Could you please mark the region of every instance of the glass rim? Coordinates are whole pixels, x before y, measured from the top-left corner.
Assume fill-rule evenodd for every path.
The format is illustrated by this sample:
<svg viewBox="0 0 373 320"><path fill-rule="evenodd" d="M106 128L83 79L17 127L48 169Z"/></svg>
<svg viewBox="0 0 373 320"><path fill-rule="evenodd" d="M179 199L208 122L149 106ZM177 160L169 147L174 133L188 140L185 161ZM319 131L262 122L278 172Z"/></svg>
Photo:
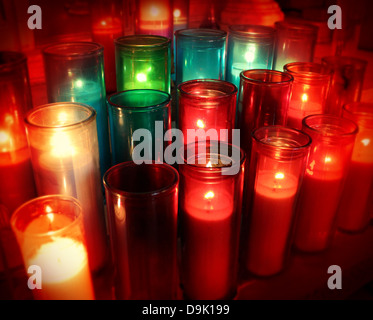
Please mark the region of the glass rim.
<svg viewBox="0 0 373 320"><path fill-rule="evenodd" d="M276 32L275 28L268 26L261 25L247 24L238 24L234 25L230 25L229 27L229 31L228 36L230 35L237 36L245 38L273 38Z"/></svg>
<svg viewBox="0 0 373 320"><path fill-rule="evenodd" d="M96 42L82 41L73 41L71 42L59 42L49 45L42 50L44 56L60 58L78 59L90 56L94 56L98 55L103 54L104 48L102 45ZM73 46L78 47L76 46L86 47L88 50L77 50L71 53L63 52L61 49L65 48L66 49L75 47Z"/></svg>
<svg viewBox="0 0 373 320"><path fill-rule="evenodd" d="M21 205L15 210L10 219L10 224L16 231L21 233L27 236L38 238L47 237L45 236L51 237L62 233L66 230L75 226L82 223L82 207L78 199L68 195L58 194L52 194L50 195L46 195L37 197L29 200ZM43 232L39 233L30 233L20 230L17 226L17 222L20 218L19 216L23 210L31 204L35 203L46 200L67 201L74 204L74 207L78 208L78 213L72 221L68 224L63 227L56 230Z"/></svg>
<svg viewBox="0 0 373 320"><path fill-rule="evenodd" d="M117 92L110 94L107 98L107 100L110 106L118 110L123 110L123 109L127 110L138 111L144 111L148 110L159 109L167 107L168 105L171 101L171 95L164 91L152 89L132 89L130 90L125 90ZM146 91L144 92L155 93L159 93L167 97L164 101L157 104L152 105L148 106L144 106L134 107L121 105L117 103L112 102L111 99L114 97L123 95L127 93L138 93Z"/></svg>
<svg viewBox="0 0 373 320"><path fill-rule="evenodd" d="M157 197L161 196L166 195L174 190L177 186L179 182L179 173L175 168L168 164L163 162L161 163L154 161L150 164L143 164L145 163L139 165L132 161L126 161L115 165L109 168L105 173L102 180L105 188L112 194L121 197L131 198L150 197ZM109 183L108 180L112 174L114 174L124 168L126 169L129 167L131 168L137 166L155 166L160 167L164 170L166 170L174 175L172 181L165 186L156 190L149 191L143 192L139 192L125 191L118 188Z"/></svg>
<svg viewBox="0 0 373 320"><path fill-rule="evenodd" d="M310 23L300 22L292 22L284 20L282 21L276 21L275 24L275 28L278 29L283 29L298 30L305 31L308 33L318 32L318 27Z"/></svg>
<svg viewBox="0 0 373 320"><path fill-rule="evenodd" d="M193 40L199 41L200 40L211 40L209 41L224 40L227 36L227 32L223 30L212 29L204 28L186 28L184 29L180 29L175 31L175 37L180 37L187 38Z"/></svg>
<svg viewBox="0 0 373 320"><path fill-rule="evenodd" d="M181 94L185 97L192 98L198 98L199 100L222 99L233 96L235 94L237 94L238 90L236 86L232 83L225 80L209 79L192 79L194 80L190 80L180 83L177 87L177 88ZM232 89L227 93L222 94L224 95L214 96L201 96L201 95L185 91L184 87L196 84L198 83L205 84L221 84Z"/></svg>
<svg viewBox="0 0 373 320"><path fill-rule="evenodd" d="M369 119L369 120L373 120L373 102L358 101L360 102L355 102L347 103L342 106L342 110L347 113L353 117L363 116ZM359 110L358 111L359 107L366 107L371 108L370 112ZM351 108L355 108L354 110Z"/></svg>
<svg viewBox="0 0 373 320"><path fill-rule="evenodd" d="M19 52L15 51L6 50L4 51L0 51L0 72L4 72L12 70L12 68L16 67L26 62L27 61L27 57L23 52ZM7 58L8 61L1 62L4 57Z"/></svg>
<svg viewBox="0 0 373 320"><path fill-rule="evenodd" d="M77 127L90 123L95 120L96 116L96 112L94 108L86 104L81 103L77 102L56 102L42 105L31 110L26 113L25 118L25 124L32 127L42 129L65 129ZM50 125L40 124L35 122L31 120L31 117L42 111L48 109L50 110L65 107L67 106L73 106L82 109L87 112L87 117L81 120L72 123L61 125Z"/></svg>
<svg viewBox="0 0 373 320"><path fill-rule="evenodd" d="M347 137L355 135L358 133L358 125L353 121L349 119L340 117L334 115L328 114L314 114L306 116L302 120L302 126L303 126L308 130L321 136L330 137L328 138L339 137ZM347 132L343 133L343 132L339 133L333 132L334 133L328 132L326 133L317 128L315 128L309 125L308 121L310 121L310 119L328 119L332 120L339 121L341 128L343 124L350 125L351 125L353 129L352 129Z"/></svg>
<svg viewBox="0 0 373 320"><path fill-rule="evenodd" d="M270 126L263 126L256 129L252 131L251 135L255 142L268 147L280 149L283 151L288 151L292 152L296 151L300 151L309 147L310 147L311 143L312 143L312 139L307 133L297 129L279 125L272 125ZM277 146L268 142L264 141L257 136L261 131L271 130L271 129L275 130L277 129L281 129L284 133L287 132L291 134L295 134L299 137L302 136L302 137L307 139L308 140L304 143L300 143L300 141L298 146ZM277 137L279 137L278 134Z"/></svg>
<svg viewBox="0 0 373 320"><path fill-rule="evenodd" d="M152 35L138 34L136 35L130 35L122 36L118 38L114 39L114 42L115 46L126 48L161 48L169 46L172 40L166 37L157 35ZM139 40L143 40L146 39L158 40L160 41L150 44L141 43L141 41ZM124 40L138 40L140 43L130 43Z"/></svg>
<svg viewBox="0 0 373 320"><path fill-rule="evenodd" d="M322 63L308 62L291 62L293 63L288 63L284 65L283 70L284 68L284 72L287 72L293 75L294 79L299 78L309 79L316 80L328 80L331 76L331 70L328 70L325 65L321 64ZM310 68L317 68L322 71L320 72L302 71L296 71L292 69L297 67Z"/></svg>
<svg viewBox="0 0 373 320"><path fill-rule="evenodd" d="M292 74L280 71L267 69L250 69L246 70L243 70L240 74L240 78L244 80L244 81L251 82L256 84L277 85L288 85L288 84L293 82L294 78ZM279 81L265 81L251 78L246 75L249 74L261 74L276 75L289 78L287 80Z"/></svg>

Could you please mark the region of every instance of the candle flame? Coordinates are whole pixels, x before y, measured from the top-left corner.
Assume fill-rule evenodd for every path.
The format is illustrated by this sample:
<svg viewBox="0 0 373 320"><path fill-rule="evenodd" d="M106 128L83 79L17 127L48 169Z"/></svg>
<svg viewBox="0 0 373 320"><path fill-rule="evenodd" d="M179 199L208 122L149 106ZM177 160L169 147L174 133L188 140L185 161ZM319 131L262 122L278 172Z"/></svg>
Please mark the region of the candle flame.
<svg viewBox="0 0 373 320"><path fill-rule="evenodd" d="M278 179L284 179L285 175L281 172L279 172L275 174L275 178Z"/></svg>
<svg viewBox="0 0 373 320"><path fill-rule="evenodd" d="M328 156L326 156L325 159L325 163L329 163L332 162L332 158Z"/></svg>
<svg viewBox="0 0 373 320"><path fill-rule="evenodd" d="M75 83L75 86L78 88L82 88L83 86L83 81L79 79L79 81L78 79Z"/></svg>
<svg viewBox="0 0 373 320"><path fill-rule="evenodd" d="M198 128L203 129L205 126L204 122L202 120L198 119L197 122L197 124Z"/></svg>
<svg viewBox="0 0 373 320"><path fill-rule="evenodd" d="M255 53L256 49L255 46L250 46L248 50L245 54L245 59L248 63L252 63L255 59Z"/></svg>
<svg viewBox="0 0 373 320"><path fill-rule="evenodd" d="M175 18L179 18L181 16L181 12L180 9L175 9L173 13L173 14Z"/></svg>
<svg viewBox="0 0 373 320"><path fill-rule="evenodd" d="M368 146L370 143L370 139L368 138L361 140L361 142L364 146Z"/></svg>
<svg viewBox="0 0 373 320"><path fill-rule="evenodd" d="M301 100L302 98L302 102L307 102L308 100L308 95L305 93L303 94Z"/></svg>
<svg viewBox="0 0 373 320"><path fill-rule="evenodd" d="M74 155L75 153L75 149L71 144L70 140L67 134L63 132L56 132L51 138L50 145L51 143L52 149L52 154L57 157L60 157L68 155Z"/></svg>
<svg viewBox="0 0 373 320"><path fill-rule="evenodd" d="M101 23L102 26L106 26L106 24L107 24L105 20L102 20Z"/></svg>
<svg viewBox="0 0 373 320"><path fill-rule="evenodd" d="M214 192L210 191L208 192L204 195L204 197L205 199L210 200L210 199L214 198L215 194L214 196Z"/></svg>
<svg viewBox="0 0 373 320"><path fill-rule="evenodd" d="M8 133L7 133L4 131L0 131L0 143L4 143L8 142L10 137L9 137Z"/></svg>
<svg viewBox="0 0 373 320"><path fill-rule="evenodd" d="M146 75L143 73L138 73L136 77L137 81L141 82L145 82L147 79Z"/></svg>
<svg viewBox="0 0 373 320"><path fill-rule="evenodd" d="M212 167L211 161L209 161L206 166L207 167Z"/></svg>
<svg viewBox="0 0 373 320"><path fill-rule="evenodd" d="M151 6L150 9L150 14L154 17L158 16L160 12L159 8L155 6Z"/></svg>

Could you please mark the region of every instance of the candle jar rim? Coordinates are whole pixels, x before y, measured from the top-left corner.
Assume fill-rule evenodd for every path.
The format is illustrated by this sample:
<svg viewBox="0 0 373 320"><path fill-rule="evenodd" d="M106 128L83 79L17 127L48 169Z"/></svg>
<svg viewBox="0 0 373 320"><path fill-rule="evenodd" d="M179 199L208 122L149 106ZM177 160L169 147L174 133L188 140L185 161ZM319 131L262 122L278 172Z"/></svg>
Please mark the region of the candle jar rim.
<svg viewBox="0 0 373 320"><path fill-rule="evenodd" d="M166 92L160 90L150 89L135 89L131 90L126 90L114 93L108 96L107 100L110 106L118 110L122 110L122 109L134 111L138 111L145 112L150 110L163 108L167 106L171 101L171 95ZM164 96L165 99L161 102L154 104L146 106L128 106L114 102L113 99L116 98L120 98L120 96L130 94L134 94L132 93L140 94L140 96L143 94L157 94L160 96Z"/></svg>
<svg viewBox="0 0 373 320"><path fill-rule="evenodd" d="M151 48L162 48L166 47L170 45L171 41L169 38L161 36L155 35L126 35L128 36L123 36L118 38L114 40L115 45L124 48L138 48L142 49Z"/></svg>
<svg viewBox="0 0 373 320"><path fill-rule="evenodd" d="M88 56L96 56L102 54L104 49L102 45L98 43L94 42L80 41L76 41L74 42L65 42L55 43L48 46L43 49L43 55L48 56L52 56L56 58L66 59L67 58L71 60L84 58Z"/></svg>
<svg viewBox="0 0 373 320"><path fill-rule="evenodd" d="M270 126L266 126L260 127L254 130L251 135L253 140L262 145L264 145L271 149L274 148L279 149L283 151L291 151L289 152L300 151L309 148L312 142L312 138L306 133L300 130L283 126L277 125ZM278 142L285 142L289 145L279 145ZM268 137L272 138L268 140L263 140L268 138Z"/></svg>
<svg viewBox="0 0 373 320"><path fill-rule="evenodd" d="M309 62L292 62L284 65L284 72L287 72L293 75L294 79L314 80L329 81L331 75L331 71L324 65L319 63Z"/></svg>
<svg viewBox="0 0 373 320"><path fill-rule="evenodd" d="M238 89L233 83L224 80L210 79L197 79L193 80L186 81L181 83L177 86L179 93L186 97L199 100L224 99L237 93ZM227 90L220 95L212 95L214 96L203 95L186 90L186 88L194 88L200 86L198 85L203 85L203 89L219 89L222 91L223 88Z"/></svg>
<svg viewBox="0 0 373 320"><path fill-rule="evenodd" d="M7 72L13 70L15 66L16 67L26 62L27 58L25 54L21 52L13 51L0 51L0 73Z"/></svg>
<svg viewBox="0 0 373 320"><path fill-rule="evenodd" d="M32 199L24 203L15 210L10 219L10 224L15 231L20 232L29 237L37 238L57 236L64 233L67 229L73 228L82 222L82 208L80 202L75 198L71 196L58 194L53 194L51 195L40 196ZM30 220L25 227L26 230L28 224L32 221L32 218L40 217L41 213L38 210L37 204L46 203L44 207L51 206L53 205L53 202L65 202L72 203L75 209L74 212L74 219L66 225L55 230L35 233L27 232L21 229L19 223L20 217L25 218L24 210L31 206L35 212L29 214L31 215ZM53 212L48 212L46 208L45 214L51 213L55 214L59 212ZM60 214L64 214L62 211Z"/></svg>
<svg viewBox="0 0 373 320"><path fill-rule="evenodd" d="M66 129L84 125L90 123L96 119L96 111L90 106L82 103L70 102L57 102L55 103L45 104L31 110L27 113L25 117L25 121L26 125L41 129ZM77 110L84 111L81 113L87 115L80 119L72 121L62 124L46 124L45 121L36 121L34 118L42 112L49 112L54 111L57 109L64 109L67 107L73 107ZM54 115L53 119L57 118Z"/></svg>
<svg viewBox="0 0 373 320"><path fill-rule="evenodd" d="M360 117L365 117L368 119L373 120L373 103L371 102L351 102L353 103L348 103L342 106L343 111L351 115L352 116L357 117L362 116Z"/></svg>
<svg viewBox="0 0 373 320"><path fill-rule="evenodd" d="M285 20L283 21L279 21L275 22L275 28L278 29L289 30L296 31L300 31L304 33L308 33L311 34L317 32L318 32L318 27L314 25L309 23L291 22Z"/></svg>
<svg viewBox="0 0 373 320"><path fill-rule="evenodd" d="M179 174L177 170L171 166L165 163L159 163L154 161L150 164L141 164L139 165L132 161L127 161L115 165L108 169L105 173L103 177L103 182L104 186L110 193L120 197L123 196L127 198L159 197L167 195L171 193L178 186L179 180ZM144 166L151 166L154 168L160 168L163 172L163 177L166 172L169 173L170 177L164 185L153 190L143 191L134 191L124 190L114 185L114 184L111 180L115 174L122 171L120 170L126 169L133 172L133 168L144 168ZM145 184L149 185L148 181L144 181L144 186ZM159 172L158 175L162 175Z"/></svg>
<svg viewBox="0 0 373 320"><path fill-rule="evenodd" d="M304 117L302 123L303 128L313 133L326 138L336 139L347 138L356 135L358 131L358 127L356 123L352 120L332 115L326 114L314 114Z"/></svg>
<svg viewBox="0 0 373 320"><path fill-rule="evenodd" d="M246 38L250 39L251 38L255 39L260 38L267 38L272 39L275 35L275 28L268 26L259 25L245 24L239 24L235 25L230 25L229 28L229 35L231 35L242 38Z"/></svg>
<svg viewBox="0 0 373 320"><path fill-rule="evenodd" d="M178 38L182 37L186 38L190 40L199 41L209 41L211 42L219 40L223 40L227 37L227 32L223 30L210 29L204 28L188 28L186 29L182 29L175 31L175 37L179 37Z"/></svg>
<svg viewBox="0 0 373 320"><path fill-rule="evenodd" d="M266 69L247 69L249 70L244 70L240 73L240 77L243 81L253 83L251 84L265 85L269 85L267 86L273 85L277 86L282 85L288 85L293 82L294 78L291 74L279 71ZM275 81L272 79L275 77L281 78L281 80ZM251 75L256 75L256 78L249 76Z"/></svg>
<svg viewBox="0 0 373 320"><path fill-rule="evenodd" d="M358 57L346 56L324 56L326 57L322 57L321 61L326 64L329 65L337 66L354 65L354 67L360 70L365 69L368 63L368 61L364 59L356 58Z"/></svg>

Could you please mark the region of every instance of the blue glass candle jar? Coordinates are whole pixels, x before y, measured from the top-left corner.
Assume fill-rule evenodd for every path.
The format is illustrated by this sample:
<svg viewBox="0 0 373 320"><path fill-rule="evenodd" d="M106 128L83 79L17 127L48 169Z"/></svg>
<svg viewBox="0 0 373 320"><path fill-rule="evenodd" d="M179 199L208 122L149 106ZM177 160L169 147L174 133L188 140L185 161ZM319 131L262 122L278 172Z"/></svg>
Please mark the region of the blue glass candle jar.
<svg viewBox="0 0 373 320"><path fill-rule="evenodd" d="M97 129L99 148L101 177L111 165L111 160L109 140L108 121L106 102L106 94L104 74L104 66L103 47L99 44L91 42L70 42L68 43L60 43L49 46L43 50L43 54L47 89L48 98L48 102L77 102L86 104L94 108L97 114Z"/></svg>

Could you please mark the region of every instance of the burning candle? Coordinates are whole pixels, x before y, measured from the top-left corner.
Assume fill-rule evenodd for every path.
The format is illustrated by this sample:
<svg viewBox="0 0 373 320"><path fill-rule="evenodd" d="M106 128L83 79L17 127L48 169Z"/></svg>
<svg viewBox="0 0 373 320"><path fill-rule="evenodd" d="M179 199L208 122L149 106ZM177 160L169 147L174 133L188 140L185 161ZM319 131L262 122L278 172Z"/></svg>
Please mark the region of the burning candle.
<svg viewBox="0 0 373 320"><path fill-rule="evenodd" d="M188 133L187 129L202 129L207 133L209 129L213 129L217 131L217 136L210 138L213 140L218 140L229 141L231 132L234 128L235 118L236 102L237 88L232 84L228 82L220 80L213 80L208 79L204 80L193 80L182 83L178 86L179 124L179 128L186 137ZM228 129L224 132L220 132L221 129Z"/></svg>
<svg viewBox="0 0 373 320"><path fill-rule="evenodd" d="M28 110L32 108L31 94L28 76L26 57L24 54L16 52L0 52L0 182L0 203L9 218L15 209L28 200L36 196L36 192L31 164L29 150L25 130L23 117Z"/></svg>
<svg viewBox="0 0 373 320"><path fill-rule="evenodd" d="M343 117L354 121L359 127L352 155L351 163L338 211L338 226L340 230L348 232L359 232L365 229L369 223L370 215L368 208L371 189L373 185L373 150L372 146L373 142L373 103L357 103L346 104L343 108Z"/></svg>
<svg viewBox="0 0 373 320"><path fill-rule="evenodd" d="M177 30L186 29L188 26L189 6L189 0L174 0L173 3L173 29L174 33Z"/></svg>
<svg viewBox="0 0 373 320"><path fill-rule="evenodd" d="M81 208L76 199L68 197L55 195L36 198L26 203L17 209L11 219L11 225L21 249L26 270L32 265L40 268L40 275L41 287L33 289L34 299L43 300L94 300L93 286L88 265L88 260L81 214Z"/></svg>
<svg viewBox="0 0 373 320"><path fill-rule="evenodd" d="M249 203L244 216L241 241L242 245L242 260L246 270L257 276L272 276L283 270L287 261L295 217L295 204L305 168L305 164L309 151L311 140L309 136L299 131L280 126L269 126L256 129L252 134L252 145L249 177L246 197Z"/></svg>
<svg viewBox="0 0 373 320"><path fill-rule="evenodd" d="M69 42L49 46L43 50L47 89L49 102L77 102L87 104L95 109L97 116L97 121L96 119L99 148L99 156L101 175L102 176L111 164L109 141L109 137L108 120L106 102L106 93L104 77L104 68L103 47L97 43L85 42Z"/></svg>
<svg viewBox="0 0 373 320"><path fill-rule="evenodd" d="M292 75L294 79L293 83L292 92L287 115L287 126L297 129L302 129L302 119L307 116L313 114L321 114L326 112L326 100L329 88L331 73L326 67L320 64L298 62L300 63L290 63L284 66L284 71Z"/></svg>
<svg viewBox="0 0 373 320"><path fill-rule="evenodd" d="M137 15L136 34L142 34L157 35L165 37L172 39L173 27L173 16L171 11L172 5L171 0L137 0Z"/></svg>
<svg viewBox="0 0 373 320"><path fill-rule="evenodd" d="M357 126L353 121L329 115L310 115L303 119L303 131L309 134L312 139L311 149L301 190L298 212L298 218L294 242L296 249L306 252L315 252L325 250L331 245L336 225L336 214L350 161L356 135L357 131Z"/></svg>
<svg viewBox="0 0 373 320"><path fill-rule="evenodd" d="M94 109L85 105L74 103L56 103L42 106L32 111L27 115L26 122L31 151L31 157L37 188L39 195L60 194L72 196L79 200L83 209L83 220L86 233L88 253L91 270L96 271L103 267L106 260L106 242L103 199L100 178L98 155L98 144Z"/></svg>
<svg viewBox="0 0 373 320"><path fill-rule="evenodd" d="M206 159L201 159L202 154L195 155L195 165L190 157L179 166L181 181L181 196L180 200L182 227L182 288L187 299L223 299L232 298L235 294L237 285L236 281L238 252L238 239L242 200L244 154L242 150L230 146L231 150L235 148L238 159L230 158L218 150L218 153L211 153L211 149L207 149ZM238 172L231 175L222 175L224 164L217 159L224 160L225 165L239 166ZM204 143L204 151L211 146ZM189 149L194 148L194 144L190 144Z"/></svg>
<svg viewBox="0 0 373 320"><path fill-rule="evenodd" d="M315 46L317 38L318 28L317 26L310 24L297 23L285 21L279 21L275 23L276 33L276 40L274 62L274 70L282 71L284 66L289 63L298 62L312 62L313 60Z"/></svg>

